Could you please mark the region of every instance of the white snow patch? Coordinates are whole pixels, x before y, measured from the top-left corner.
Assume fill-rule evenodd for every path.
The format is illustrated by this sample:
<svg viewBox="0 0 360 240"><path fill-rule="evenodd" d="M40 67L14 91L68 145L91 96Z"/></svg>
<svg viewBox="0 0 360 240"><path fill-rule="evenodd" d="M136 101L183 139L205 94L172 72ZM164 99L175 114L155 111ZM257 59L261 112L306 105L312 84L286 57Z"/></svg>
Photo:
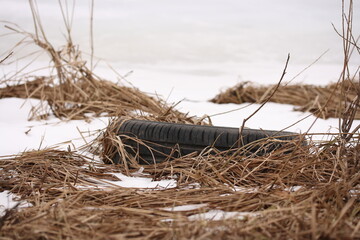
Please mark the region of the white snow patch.
<svg viewBox="0 0 360 240"><path fill-rule="evenodd" d="M211 220L216 221L230 219L235 219L244 220L248 218L249 217L254 217L258 216L258 214L250 212L227 212L220 210L211 210L205 213L202 213L189 216L189 220L196 221L207 220Z"/></svg>
<svg viewBox="0 0 360 240"><path fill-rule="evenodd" d="M91 141L98 136L98 131L105 128L109 122L108 118L96 118L89 123L82 120L64 121L54 118L44 121L28 121L28 115L31 109L31 107L36 105L41 101L34 99L29 99L8 98L4 99L0 99L0 108L3 114L0 114L0 128L2 131L0 141L2 147L0 149L0 155L6 155L17 154L23 151L55 146L59 146L59 148L65 150L69 147L73 150Z"/></svg>
<svg viewBox="0 0 360 240"><path fill-rule="evenodd" d="M360 185L356 185L358 186L355 186L355 188L349 191L349 193L351 197L360 197Z"/></svg>
<svg viewBox="0 0 360 240"><path fill-rule="evenodd" d="M259 189L258 188L254 188L246 187L235 186L234 189L235 192L251 193L257 193Z"/></svg>
<svg viewBox="0 0 360 240"><path fill-rule="evenodd" d="M14 207L19 203L20 203L19 207L28 207L32 205L24 201L20 201L15 200L16 197L17 196L6 190L2 192L0 192L0 217L4 215L7 209L10 209Z"/></svg>
<svg viewBox="0 0 360 240"><path fill-rule="evenodd" d="M189 211L194 210L207 206L207 204L188 204L190 205L186 205L171 207L163 208L163 210L170 211Z"/></svg>
<svg viewBox="0 0 360 240"><path fill-rule="evenodd" d="M116 185L121 187L130 188L145 188L160 189L175 188L177 185L176 181L172 179L168 180L154 181L150 178L142 177L130 177L120 173L112 173L112 174L122 180L118 181L111 181L107 180L107 182L111 183L112 185Z"/></svg>
<svg viewBox="0 0 360 240"><path fill-rule="evenodd" d="M283 189L286 191L291 192L295 192L301 189L303 187L301 186L292 186L288 188Z"/></svg>

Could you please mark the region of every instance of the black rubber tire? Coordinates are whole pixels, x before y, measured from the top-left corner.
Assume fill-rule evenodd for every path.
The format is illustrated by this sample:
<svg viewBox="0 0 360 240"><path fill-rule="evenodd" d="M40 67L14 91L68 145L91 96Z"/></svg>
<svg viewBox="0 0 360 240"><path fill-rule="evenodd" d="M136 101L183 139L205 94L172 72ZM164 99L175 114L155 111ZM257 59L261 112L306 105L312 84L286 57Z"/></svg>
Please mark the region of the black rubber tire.
<svg viewBox="0 0 360 240"><path fill-rule="evenodd" d="M141 164L149 164L162 162L166 159L180 157L195 152L199 152L210 146L222 151L239 147L264 138L274 137L281 140L292 140L296 135L296 133L253 129L244 128L242 132L242 142L240 139L239 128L220 127L170 123L139 120L127 120L121 123L118 133L118 135L126 146L126 151L138 157L137 161ZM115 154L112 159L114 163L119 163L120 159L119 154ZM140 139L144 144L138 143Z"/></svg>

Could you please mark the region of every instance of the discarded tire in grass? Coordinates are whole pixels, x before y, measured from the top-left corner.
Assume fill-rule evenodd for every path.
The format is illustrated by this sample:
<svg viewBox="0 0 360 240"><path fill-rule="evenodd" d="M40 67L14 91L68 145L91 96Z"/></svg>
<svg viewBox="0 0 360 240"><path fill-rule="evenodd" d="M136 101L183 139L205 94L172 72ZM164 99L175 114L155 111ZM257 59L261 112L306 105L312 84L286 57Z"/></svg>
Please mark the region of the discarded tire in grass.
<svg viewBox="0 0 360 240"><path fill-rule="evenodd" d="M237 128L206 126L148 121L142 120L127 120L122 122L117 134L120 138L125 147L126 152L131 154L139 164L150 164L162 162L166 160L180 157L195 152L198 154L208 147L214 148L220 151L224 151L238 148L262 139L268 139L273 141L271 146L263 150L258 151L260 147L255 145L249 148L250 152L261 154L275 149L284 144L284 142L294 139L297 133L252 129L244 128L240 137L240 130ZM112 158L113 163L120 163L120 157L118 152Z"/></svg>

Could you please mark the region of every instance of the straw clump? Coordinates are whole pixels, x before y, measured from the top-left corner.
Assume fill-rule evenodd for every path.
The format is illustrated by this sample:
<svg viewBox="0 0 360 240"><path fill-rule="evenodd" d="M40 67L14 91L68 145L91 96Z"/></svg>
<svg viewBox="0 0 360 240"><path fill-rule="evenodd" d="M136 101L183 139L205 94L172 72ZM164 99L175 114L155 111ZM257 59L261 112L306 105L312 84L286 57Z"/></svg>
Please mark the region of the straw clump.
<svg viewBox="0 0 360 240"><path fill-rule="evenodd" d="M124 172L121 165L108 165L91 161L73 152L55 150L51 149L24 153L19 156L0 158L1 188L8 190L30 203L30 207L14 209L3 221L0 236L20 239L45 237L49 239L70 238L80 239L97 238L129 238L148 239L199 238L203 237L212 239L245 237L250 239L263 238L299 239L318 238L340 239L360 237L360 207L359 196L360 176L357 170L359 163L356 157L359 153L359 147L351 141L346 149L336 144L325 146L311 146L312 153L308 152L310 146L298 145L298 150L289 158L282 149L262 157L254 158L240 154L232 161L220 156L204 157L186 157L154 166L146 166L142 175L158 179L176 179L179 187L154 190L124 188L111 184L111 180L118 180L111 172ZM216 219L207 218L212 211L219 214ZM193 206L182 211L176 210L176 206ZM225 212L232 213L231 217L225 217ZM342 150L340 157L335 153ZM133 168L132 173L138 170Z"/></svg>
<svg viewBox="0 0 360 240"><path fill-rule="evenodd" d="M256 86L248 82L241 83L219 94L209 101L220 104L231 103L241 104L244 103L262 103L266 101L278 103L295 105L294 111L311 112L316 116L324 119L331 118L343 118L342 109L351 104L360 91L359 83L351 80L345 80L340 84L336 83L325 86L319 86L304 84L282 85L277 88L275 94L269 99L268 99L276 85L262 86ZM358 109L355 114L354 119L360 120L360 112ZM358 107L360 103L356 102L356 107Z"/></svg>
<svg viewBox="0 0 360 240"><path fill-rule="evenodd" d="M166 104L161 100L148 96L137 89L118 85L114 83L91 76L89 73L71 82L67 82L59 84L54 83L54 78L50 77L35 77L31 80L21 84L8 86L0 89L0 98L11 97L40 99L41 103L36 107L32 109L30 120L47 118L51 113L58 118L67 120L90 119L91 117L106 116L134 116L143 115L143 118L155 119L159 121L167 121L195 123L195 118L194 120L186 115L175 110Z"/></svg>

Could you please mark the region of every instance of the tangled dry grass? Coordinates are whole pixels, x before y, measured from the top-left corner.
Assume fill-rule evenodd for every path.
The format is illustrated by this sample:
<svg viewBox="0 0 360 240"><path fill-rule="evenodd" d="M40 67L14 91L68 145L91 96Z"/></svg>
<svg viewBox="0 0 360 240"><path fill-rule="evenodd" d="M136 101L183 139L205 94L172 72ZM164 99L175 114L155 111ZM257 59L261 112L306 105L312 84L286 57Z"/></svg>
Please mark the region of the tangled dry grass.
<svg viewBox="0 0 360 240"><path fill-rule="evenodd" d="M269 100L271 102L294 105L296 111L311 112L316 116L324 119L331 118L343 118L342 111L348 105L353 104L353 100L358 96L360 89L359 83L352 80L347 80L340 83L330 84L326 86L320 86L299 84L291 85L282 85L278 87L275 93ZM229 103L234 103L239 104L246 103L263 103L267 100L276 86L277 85L261 86L256 86L248 82L243 82L219 94L209 101L220 104ZM360 119L360 109L355 114L354 118L358 120ZM359 105L358 101L355 102L357 108Z"/></svg>
<svg viewBox="0 0 360 240"><path fill-rule="evenodd" d="M0 90L0 97L38 98L48 103L50 110L44 113L43 108L34 109L34 117L43 118L52 113L59 118L72 119L87 119L88 114L114 116L113 121L105 132L90 147L93 153L91 158L77 152L52 149L47 149L25 152L17 155L0 157L0 191L8 190L29 205L11 208L0 219L0 239L298 239L360 239L360 147L358 130L350 131L357 112L359 90L347 96L350 103L339 112L331 108L313 111L323 114L335 113L343 116L341 132L327 142L303 144L304 136L262 156L251 154L247 151L248 146L240 148L231 155L208 147L199 156L190 155L153 165L139 166L129 160L129 165L111 165L102 163L99 158L106 158L110 149L115 146L121 151L121 143L114 133L120 118L142 118L161 121L204 124L203 119L190 117L175 110L159 100L148 96L135 89L117 85L101 79L92 72L81 59L71 40L63 51L56 51L46 39L45 35L33 34L14 29L18 32L26 35L50 54L57 75L48 77L30 77L20 84L8 86ZM112 182L120 179L113 173L122 173L131 176L138 175L156 180L171 179L177 182L177 187L149 189L122 188ZM357 85L343 80L339 85L346 92L351 88L358 89ZM261 100L267 97L266 93L257 93ZM266 139L255 144L266 147ZM312 102L320 103L320 97ZM185 210L177 208L187 206ZM334 92L338 91L334 84Z"/></svg>
<svg viewBox="0 0 360 240"><path fill-rule="evenodd" d="M159 121L178 122L198 124L203 121L186 115L174 109L161 100L149 96L135 88L120 86L114 83L92 76L86 66L75 70L84 75L79 78L75 78L71 81L55 85L53 77L36 77L21 84L11 85L0 89L0 98L11 97L40 99L41 103L33 109L30 116L30 120L38 120L45 119L51 114L61 119L71 120L80 119L91 119L91 117L106 116L110 117L121 116L137 116L146 119L155 119Z"/></svg>
<svg viewBox="0 0 360 240"><path fill-rule="evenodd" d="M50 70L57 74L50 76L32 76L21 74L21 80L15 76L11 79L3 79L1 83L8 85L0 89L0 98L11 97L40 99L41 103L33 109L30 115L30 120L47 118L51 114L61 119L73 120L78 119L88 119L99 116L129 116L155 119L159 121L177 122L199 124L203 123L203 121L187 115L175 110L172 106L168 106L163 100L151 97L135 88L123 86L100 78L88 67L86 61L82 59L81 51L72 41L70 23L65 20L69 17L64 16L65 25L68 32L66 45L62 46L59 50L55 49L48 39L42 27L39 15L33 2L30 0L36 32L34 33L27 32L16 25L6 27L16 33L24 36L49 55L52 65Z"/></svg>
<svg viewBox="0 0 360 240"><path fill-rule="evenodd" d="M212 155L180 158L173 161L151 166L146 166L143 172L144 176L160 179L175 178L179 185L175 188L153 190L124 188L110 184L116 178L112 172L124 172L123 166L108 165L93 161L75 153L51 149L24 153L17 156L0 158L1 188L8 190L30 203L29 207L12 209L1 221L0 236L4 238L27 239L45 238L50 239L123 239L127 238L142 239L202 239L232 238L261 239L275 238L280 239L347 239L360 237L360 193L359 154L358 135L352 141L343 146L336 143L324 145L300 145L294 142L297 148L291 155L285 153L289 146L261 157L246 156L239 154L230 159L220 155ZM237 213L228 218L207 219L204 214L212 211ZM196 207L183 211L178 211L175 207L191 205ZM132 169L133 173L139 169Z"/></svg>

